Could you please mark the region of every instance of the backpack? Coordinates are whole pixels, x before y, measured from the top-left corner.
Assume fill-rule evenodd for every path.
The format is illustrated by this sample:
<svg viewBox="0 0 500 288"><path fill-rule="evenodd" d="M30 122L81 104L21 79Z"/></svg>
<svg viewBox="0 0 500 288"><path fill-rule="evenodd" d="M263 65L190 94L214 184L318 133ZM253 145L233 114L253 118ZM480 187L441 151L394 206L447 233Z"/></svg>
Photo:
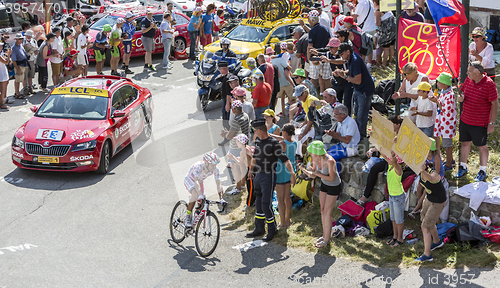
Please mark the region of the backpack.
<svg viewBox="0 0 500 288"><path fill-rule="evenodd" d="M486 31L486 41L492 44L495 44L500 43L500 32L497 30L491 29Z"/></svg>
<svg viewBox="0 0 500 288"><path fill-rule="evenodd" d="M486 239L482 236L481 232L480 232L482 228L475 222L470 221L468 222L461 223L454 227L450 228L446 233L448 239L450 243L466 244L470 244L472 246L476 246L485 241ZM479 234L476 232L479 231ZM474 226L477 225L478 227Z"/></svg>
<svg viewBox="0 0 500 288"><path fill-rule="evenodd" d="M375 233L378 238L384 238L393 235L393 229L392 220L391 222L390 218L375 228Z"/></svg>
<svg viewBox="0 0 500 288"><path fill-rule="evenodd" d="M379 26L380 35L378 39L378 42L379 46L384 46L388 45L393 41L396 39L396 19L393 15L392 17L386 19L382 21L380 27Z"/></svg>
<svg viewBox="0 0 500 288"><path fill-rule="evenodd" d="M357 45L353 43L358 49L360 51L361 55L365 56L371 54L373 50L374 42L373 36L365 32L360 32L356 30L351 28L349 31L361 36L361 47L358 47Z"/></svg>

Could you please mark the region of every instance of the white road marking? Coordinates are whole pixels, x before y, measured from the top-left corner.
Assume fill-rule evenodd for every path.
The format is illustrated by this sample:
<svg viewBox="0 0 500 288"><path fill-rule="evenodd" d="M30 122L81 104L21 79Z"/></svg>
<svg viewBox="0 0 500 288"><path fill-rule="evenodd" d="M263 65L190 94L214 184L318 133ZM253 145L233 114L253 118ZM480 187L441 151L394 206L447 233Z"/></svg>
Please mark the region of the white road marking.
<svg viewBox="0 0 500 288"><path fill-rule="evenodd" d="M26 244L22 245L22 244L18 246L11 246L0 248L0 250L7 250L13 252L31 249L33 247L39 247L36 245L30 244ZM0 255L5 254L4 252L0 251Z"/></svg>
<svg viewBox="0 0 500 288"><path fill-rule="evenodd" d="M189 77L188 77L176 80L177 81L179 82L182 81L195 78L198 76L191 76Z"/></svg>
<svg viewBox="0 0 500 288"><path fill-rule="evenodd" d="M19 178L5 177L0 177L0 182L6 182L12 184L17 184L22 182L23 180L23 178Z"/></svg>
<svg viewBox="0 0 500 288"><path fill-rule="evenodd" d="M0 151L4 150L5 149L10 147L11 146L11 142L7 142L9 143L4 144L1 146L0 147Z"/></svg>
<svg viewBox="0 0 500 288"><path fill-rule="evenodd" d="M262 247L268 244L269 243L262 241L264 240L254 240L256 241L249 242L235 246L231 247L234 249L242 251L240 252L245 252L251 249L255 248Z"/></svg>

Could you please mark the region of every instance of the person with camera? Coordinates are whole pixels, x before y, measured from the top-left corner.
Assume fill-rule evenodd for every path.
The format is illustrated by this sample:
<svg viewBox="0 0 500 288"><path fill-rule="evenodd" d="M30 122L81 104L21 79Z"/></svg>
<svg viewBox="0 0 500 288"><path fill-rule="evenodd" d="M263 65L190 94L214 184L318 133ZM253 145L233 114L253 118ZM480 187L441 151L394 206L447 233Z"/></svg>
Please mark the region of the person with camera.
<svg viewBox="0 0 500 288"><path fill-rule="evenodd" d="M35 94L34 90L33 89L33 79L35 76L36 69L35 65L35 61L38 53L38 45L35 39L33 30L30 29L25 32L25 38L23 44L28 56L29 68L28 72L27 73L27 84L28 92L31 94Z"/></svg>
<svg viewBox="0 0 500 288"><path fill-rule="evenodd" d="M20 84L22 81L24 90L24 95L29 95L29 91L26 84L27 80L26 74L29 69L28 57L23 45L24 37L21 33L17 33L15 39L15 44L12 48L11 60L14 66L15 72L15 83L14 81L15 88L15 92L14 97L17 99L26 99L25 96L20 94Z"/></svg>
<svg viewBox="0 0 500 288"><path fill-rule="evenodd" d="M102 29L102 31L98 32L98 33L95 38L95 41L92 48L94 52L96 64L95 65L96 69L96 73L99 75L104 75L102 71L105 59L105 49L108 44L108 39L107 35L110 31L111 33L112 28L109 24L105 24Z"/></svg>
<svg viewBox="0 0 500 288"><path fill-rule="evenodd" d="M157 25L154 21L152 17L153 17L153 10L148 8L146 16L141 22L141 26L142 34L141 38L144 48L146 52L145 55L145 62L144 69L149 69L152 71L156 71L152 64L152 53L154 46L154 38L156 33L156 29L158 29Z"/></svg>
<svg viewBox="0 0 500 288"><path fill-rule="evenodd" d="M7 66L10 61L10 57L12 50L10 49L4 49L5 43L2 41L0 41L0 47L2 48L0 51L0 109L8 110L10 108L5 104L10 104L14 102L14 100L9 101L6 97L7 90L7 86L9 82L9 76Z"/></svg>

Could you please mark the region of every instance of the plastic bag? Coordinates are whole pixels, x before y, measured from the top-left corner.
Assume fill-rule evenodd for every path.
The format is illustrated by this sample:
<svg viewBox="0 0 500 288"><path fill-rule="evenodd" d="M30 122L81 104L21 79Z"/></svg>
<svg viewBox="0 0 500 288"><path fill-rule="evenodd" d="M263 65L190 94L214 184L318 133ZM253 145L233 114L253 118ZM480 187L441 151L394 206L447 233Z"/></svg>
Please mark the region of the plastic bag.
<svg viewBox="0 0 500 288"><path fill-rule="evenodd" d="M480 225L482 227L480 228L487 229L491 224L491 218L488 216L483 216L479 217L474 214L472 210L471 213L470 221L472 221Z"/></svg>

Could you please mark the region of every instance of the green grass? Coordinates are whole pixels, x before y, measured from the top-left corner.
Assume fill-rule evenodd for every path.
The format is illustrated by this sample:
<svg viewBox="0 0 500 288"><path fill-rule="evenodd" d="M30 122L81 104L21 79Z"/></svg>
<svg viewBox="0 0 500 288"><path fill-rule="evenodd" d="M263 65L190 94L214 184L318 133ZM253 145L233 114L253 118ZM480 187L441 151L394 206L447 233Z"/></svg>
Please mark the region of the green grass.
<svg viewBox="0 0 500 288"><path fill-rule="evenodd" d="M388 239L380 239L372 235L365 237L347 237L333 240L324 248L318 249L313 246L314 241L322 234L321 218L318 198L314 197L314 204L309 203L300 210L292 210L291 220L293 224L286 230L280 229L273 242L284 247L296 248L308 252L345 258L362 263L367 263L380 267L404 267L421 266L429 268L450 268L454 269L461 268L500 268L500 244L491 244L479 247L461 246L457 244L447 244L442 248L432 252L435 261L421 264L412 261L423 253L424 247L422 240L413 245L404 244L396 248L392 248L385 244ZM229 203L227 215L232 222L225 230L234 230L243 228L249 231L254 230L254 215L255 211L253 207L243 211L245 204L242 200L246 199L246 192L232 196L226 196ZM419 220L405 217L405 229L412 229L418 238L422 239ZM341 215L339 210L335 208L332 219L338 219Z"/></svg>
<svg viewBox="0 0 500 288"><path fill-rule="evenodd" d="M500 268L500 245L496 244L473 248L454 244L447 244L442 248L432 252L435 261L421 264L412 261L423 253L423 240L413 245L404 245L394 248L385 245L386 239L379 239L372 235L365 237L348 237L340 239L334 239L324 248L318 249L313 246L313 242L322 234L321 217L320 213L319 200L314 198L314 204L308 203L306 207L299 210L292 210L291 220L293 224L286 230L281 230L273 241L279 245L301 249L305 251L349 259L358 262L387 267L399 267L422 266L430 268L463 268L467 267L488 268ZM230 226L223 229L232 230L244 228L250 231L254 229L254 218L255 208L250 208L243 212L244 202L241 198L246 199L246 192L233 196L228 196L229 204L229 219L233 221ZM497 119L494 132L489 135L487 144L489 148L488 172L489 180L500 175L500 122ZM477 147L473 146L468 161L469 175L458 180L453 178L457 169L444 173L451 186L462 186L473 182L479 167L479 156ZM372 75L379 81L394 78L394 65L385 69L373 68ZM405 217L405 228L414 230L418 237L422 240L422 234L420 228L420 220L415 220ZM458 162L459 158L460 143L457 135L453 140L454 159ZM338 219L341 215L339 209L334 209L333 219ZM497 88L500 92L500 79L496 78ZM497 65L497 71L500 71L500 65Z"/></svg>

